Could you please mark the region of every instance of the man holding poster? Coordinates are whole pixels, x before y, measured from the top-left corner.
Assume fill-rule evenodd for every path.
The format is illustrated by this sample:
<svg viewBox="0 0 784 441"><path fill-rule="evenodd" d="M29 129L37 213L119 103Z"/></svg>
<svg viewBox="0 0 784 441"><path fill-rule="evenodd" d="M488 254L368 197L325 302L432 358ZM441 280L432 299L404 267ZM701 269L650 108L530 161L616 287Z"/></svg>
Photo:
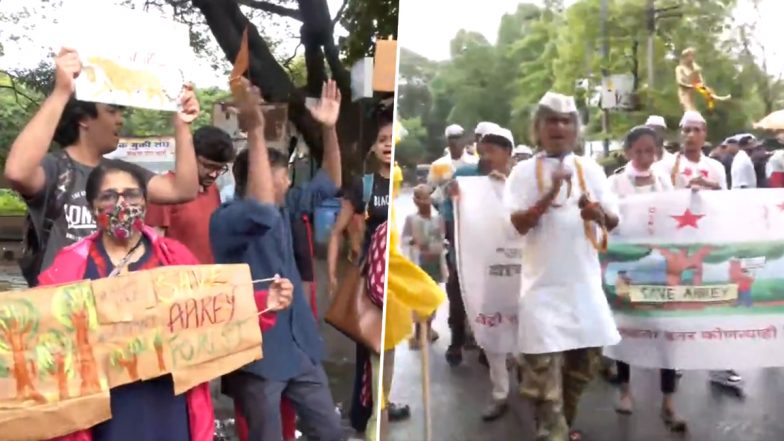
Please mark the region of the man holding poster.
<svg viewBox="0 0 784 441"><path fill-rule="evenodd" d="M495 421L507 411L510 380L507 365L508 354L517 352L518 315L522 241L507 221L502 199L503 183L511 169L514 144L510 130L496 126L486 132L479 141L480 162L489 173L489 177L479 176L479 166L474 166L475 176L470 176L465 170L466 166L456 172L457 181L452 186L455 200L455 228L457 260L461 291L469 325L473 328L474 334L487 359L492 387L492 400L482 414L484 421ZM505 228L488 228L494 223ZM495 215L496 219L492 222L487 217Z"/></svg>
<svg viewBox="0 0 784 441"><path fill-rule="evenodd" d="M39 110L12 144L5 165L5 176L13 188L24 197L29 209L25 252L19 263L30 287L35 285L38 274L49 266L58 251L96 231L96 225L85 195L87 177L94 168L106 162L104 155L116 149L123 124L123 109L115 105L77 100L74 96L76 78L82 73L82 63L75 50L63 48L55 59L55 82L53 90ZM184 85L180 99L180 110L173 115L176 145L176 177L159 176L138 166L133 166L144 178L149 191L149 200L154 203L177 203L192 199L198 190L197 169L190 126L199 113L199 104L191 85ZM62 148L52 153L46 153L53 140Z"/></svg>
<svg viewBox="0 0 784 441"><path fill-rule="evenodd" d="M548 91L540 101L533 118L533 142L543 151L534 158L516 165L507 181L504 203L511 212L511 223L523 237L522 272L518 343L524 359L521 394L533 402L535 416L537 441L581 440L581 432L569 431L576 415L579 398L594 375L601 355L601 347L618 343L620 337L603 290L599 254L607 245L607 232L618 225L617 207L603 171L594 161L573 155L580 129L579 115L573 98Z"/></svg>

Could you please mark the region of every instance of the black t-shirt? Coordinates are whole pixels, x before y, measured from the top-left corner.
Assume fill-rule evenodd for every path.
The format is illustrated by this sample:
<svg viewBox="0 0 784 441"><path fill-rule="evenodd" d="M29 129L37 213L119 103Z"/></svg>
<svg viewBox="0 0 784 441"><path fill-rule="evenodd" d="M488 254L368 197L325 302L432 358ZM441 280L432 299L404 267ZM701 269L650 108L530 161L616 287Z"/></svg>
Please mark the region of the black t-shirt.
<svg viewBox="0 0 784 441"><path fill-rule="evenodd" d="M387 221L389 204L390 180L375 172L373 179L373 185L371 194L368 201L363 201L363 181L362 177L357 178L352 184L352 186L344 197L349 200L357 214L367 213L365 237L363 243L363 255L369 246L371 237L376 228Z"/></svg>

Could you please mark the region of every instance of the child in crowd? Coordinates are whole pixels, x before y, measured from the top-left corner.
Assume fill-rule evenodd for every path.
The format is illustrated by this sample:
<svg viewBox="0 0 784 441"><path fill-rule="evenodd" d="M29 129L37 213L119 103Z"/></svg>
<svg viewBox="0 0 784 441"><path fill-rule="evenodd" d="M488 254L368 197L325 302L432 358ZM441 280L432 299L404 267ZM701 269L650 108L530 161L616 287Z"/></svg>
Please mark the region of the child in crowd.
<svg viewBox="0 0 784 441"><path fill-rule="evenodd" d="M428 185L421 184L414 188L414 202L417 207L417 213L409 215L406 218L402 235L403 243L409 245L409 257L415 263L437 283L444 283L446 279L446 264L444 256L445 229L443 221L439 214L432 211L431 190ZM419 349L420 325L415 319L415 333L410 342L410 348ZM438 335L431 325L434 315L428 321L428 334L431 342L437 339Z"/></svg>

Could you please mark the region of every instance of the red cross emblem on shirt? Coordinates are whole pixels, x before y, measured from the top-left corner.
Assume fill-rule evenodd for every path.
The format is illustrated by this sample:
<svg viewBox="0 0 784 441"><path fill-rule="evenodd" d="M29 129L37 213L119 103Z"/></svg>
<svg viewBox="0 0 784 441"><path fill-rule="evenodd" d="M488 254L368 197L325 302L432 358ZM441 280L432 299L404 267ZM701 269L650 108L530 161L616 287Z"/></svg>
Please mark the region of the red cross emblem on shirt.
<svg viewBox="0 0 784 441"><path fill-rule="evenodd" d="M689 177L692 175L692 169L688 168L684 170L683 173L684 176Z"/></svg>

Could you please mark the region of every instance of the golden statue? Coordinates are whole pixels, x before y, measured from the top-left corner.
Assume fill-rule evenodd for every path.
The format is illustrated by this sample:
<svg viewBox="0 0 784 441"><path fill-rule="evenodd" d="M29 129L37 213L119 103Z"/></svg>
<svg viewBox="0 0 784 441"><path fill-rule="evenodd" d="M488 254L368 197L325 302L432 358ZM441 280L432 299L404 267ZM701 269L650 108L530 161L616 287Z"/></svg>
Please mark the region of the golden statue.
<svg viewBox="0 0 784 441"><path fill-rule="evenodd" d="M725 101L730 99L731 95L719 96L710 88L705 85L702 73L702 68L695 62L695 50L692 48L688 48L682 51L679 65L675 68L676 80L679 86L678 93L679 101L684 111L697 111L693 96L693 91L696 90L706 101L709 112L715 110L715 101Z"/></svg>

